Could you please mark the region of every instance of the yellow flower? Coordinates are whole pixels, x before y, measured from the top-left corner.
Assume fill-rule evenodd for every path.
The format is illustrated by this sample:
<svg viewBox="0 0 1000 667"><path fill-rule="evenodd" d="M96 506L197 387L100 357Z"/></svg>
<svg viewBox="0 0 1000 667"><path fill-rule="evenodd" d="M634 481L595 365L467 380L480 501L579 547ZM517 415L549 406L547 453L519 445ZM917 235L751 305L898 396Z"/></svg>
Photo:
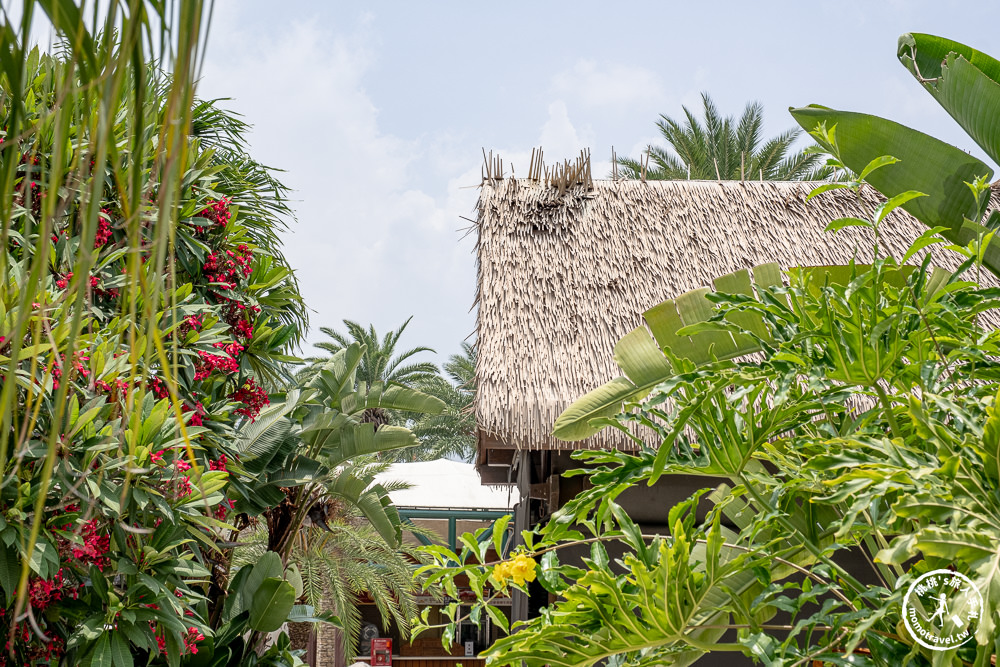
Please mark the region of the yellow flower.
<svg viewBox="0 0 1000 667"><path fill-rule="evenodd" d="M536 561L525 554L518 554L512 560L499 562L493 569L491 576L501 589L506 589L508 579L515 584L521 586L536 579Z"/></svg>
<svg viewBox="0 0 1000 667"><path fill-rule="evenodd" d="M515 558L509 565L509 575L516 585L522 585L526 582L534 581L536 577L536 561L532 558L524 554L518 554Z"/></svg>
<svg viewBox="0 0 1000 667"><path fill-rule="evenodd" d="M501 588L506 588L506 582L511 576L511 563L507 561L502 561L495 566L492 573L492 577Z"/></svg>

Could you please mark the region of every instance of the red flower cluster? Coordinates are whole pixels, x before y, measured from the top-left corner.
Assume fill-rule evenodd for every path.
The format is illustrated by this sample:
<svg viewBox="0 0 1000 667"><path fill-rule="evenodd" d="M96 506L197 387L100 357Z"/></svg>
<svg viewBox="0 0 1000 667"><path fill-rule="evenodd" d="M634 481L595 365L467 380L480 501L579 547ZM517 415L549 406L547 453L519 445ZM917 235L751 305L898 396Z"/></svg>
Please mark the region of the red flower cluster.
<svg viewBox="0 0 1000 667"><path fill-rule="evenodd" d="M65 640L58 635L49 633L47 642L32 641L32 633L28 622L23 622L19 630L15 628L13 635L14 640L27 645L24 658L27 662L19 663L28 665L43 664L57 664L65 652ZM12 642L9 638L5 644L5 649L0 654L0 667L6 667L10 664L7 660L12 659ZM4 616L6 610L0 609L0 617Z"/></svg>
<svg viewBox="0 0 1000 667"><path fill-rule="evenodd" d="M229 289L234 289L237 281L241 276L245 278L250 276L252 272L252 250L245 244L240 244L235 252L226 249L224 253L210 253L202 269L204 277L211 282L223 284Z"/></svg>
<svg viewBox="0 0 1000 667"><path fill-rule="evenodd" d="M265 389L258 386L253 378L248 378L241 387L236 390L230 397L233 400L242 403L243 407L237 408L235 412L242 415L247 418L252 422L255 421L256 417L264 406L269 405L269 397Z"/></svg>
<svg viewBox="0 0 1000 667"><path fill-rule="evenodd" d="M89 375L91 371L81 362L89 361L90 357L76 353L72 363L74 369L82 378L86 379ZM51 371L53 382L53 389L58 390L62 376L65 363L65 354L60 354L60 361L54 364ZM42 371L47 370L47 365L42 365Z"/></svg>
<svg viewBox="0 0 1000 667"><path fill-rule="evenodd" d="M179 500L191 494L193 490L189 476L185 475L180 476L166 481L160 485L160 489L166 497ZM177 471L182 472L189 470L192 466L182 458L178 458L174 464Z"/></svg>
<svg viewBox="0 0 1000 667"><path fill-rule="evenodd" d="M106 555L110 547L110 538L106 531L100 530L97 517L85 523L80 535L83 540L83 545L74 544L72 548L72 555L83 564L92 564L97 566L102 572L104 568L110 561Z"/></svg>
<svg viewBox="0 0 1000 667"><path fill-rule="evenodd" d="M72 272L67 272L65 275L55 281L56 286L60 289L65 289L72 278L73 274Z"/></svg>
<svg viewBox="0 0 1000 667"><path fill-rule="evenodd" d="M216 519L221 520L225 520L230 510L234 509L235 501L231 499L225 499L215 509L213 514Z"/></svg>
<svg viewBox="0 0 1000 667"><path fill-rule="evenodd" d="M251 340L253 336L253 327L250 323L243 319L241 319L235 324L234 331L235 336L245 341Z"/></svg>
<svg viewBox="0 0 1000 667"><path fill-rule="evenodd" d="M226 454L221 454L218 460L209 462L209 469L214 470L227 471L227 464L228 460Z"/></svg>
<svg viewBox="0 0 1000 667"><path fill-rule="evenodd" d="M222 319L233 328L238 334L241 329L239 323L245 320L247 315L251 313L254 314L249 317L251 321L255 318L252 316L258 314L261 310L259 306L253 305L249 307L238 301L233 301L231 299L224 309L222 315ZM252 326L244 325L248 327L252 334Z"/></svg>
<svg viewBox="0 0 1000 667"><path fill-rule="evenodd" d="M181 408L181 411L185 413L192 413L189 423L193 426L203 426L203 418L206 413L204 406L200 401L195 401L194 408L185 403Z"/></svg>
<svg viewBox="0 0 1000 667"><path fill-rule="evenodd" d="M239 370L237 359L245 348L239 343L234 341L228 344L215 342L214 347L222 350L229 356L217 355L201 351L197 352L201 360L196 367L195 380L201 380L206 378L218 369L227 374L233 373Z"/></svg>
<svg viewBox="0 0 1000 667"><path fill-rule="evenodd" d="M98 222L98 228L95 234L94 247L95 249L103 247L110 239L112 235L112 228L109 222L103 217L101 217ZM110 217L110 211L103 207L100 212L106 216Z"/></svg>
<svg viewBox="0 0 1000 667"><path fill-rule="evenodd" d="M232 215L229 209L232 200L226 196L219 200L209 199L208 205L198 213L199 216L204 217L214 222L216 226L225 227L231 219ZM199 231L207 229L202 227Z"/></svg>
<svg viewBox="0 0 1000 667"><path fill-rule="evenodd" d="M29 587L29 598L31 606L38 611L42 611L52 603L61 600L63 596L64 584L61 568L50 580L46 580L35 578Z"/></svg>
<svg viewBox="0 0 1000 667"><path fill-rule="evenodd" d="M165 383L159 377L152 377L149 381L148 386L149 390L155 395L157 399L169 398L169 391Z"/></svg>
<svg viewBox="0 0 1000 667"><path fill-rule="evenodd" d="M185 649L192 654L197 654L198 650L196 644L196 642L204 640L205 636L195 627L191 626L184 638Z"/></svg>

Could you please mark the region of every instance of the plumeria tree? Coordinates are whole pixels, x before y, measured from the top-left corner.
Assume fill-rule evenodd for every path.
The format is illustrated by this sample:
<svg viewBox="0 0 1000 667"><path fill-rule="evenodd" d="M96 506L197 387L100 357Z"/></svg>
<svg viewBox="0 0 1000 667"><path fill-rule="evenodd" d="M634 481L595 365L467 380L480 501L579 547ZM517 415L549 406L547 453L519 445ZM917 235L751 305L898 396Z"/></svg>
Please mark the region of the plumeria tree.
<svg viewBox="0 0 1000 667"><path fill-rule="evenodd" d="M247 659L290 665L286 641L268 649L253 638L277 629L287 618L311 619L310 610L294 606L295 588L281 560L260 562L232 581L229 559L232 539L260 513L250 503L257 480L239 461L241 432L270 401L265 386L280 379L288 350L304 331L305 313L292 272L282 256L275 232L286 212L282 187L245 153L238 119L193 97L204 9L199 1L174 7L134 2L110 2L99 26L89 26L73 3L25 3L19 33L8 20L0 29L5 57L0 65L0 206L0 375L0 466L4 472L0 492L0 627L7 638L0 664L99 664L170 663L211 658L214 664L235 664ZM65 41L61 57L27 49L25 39L35 11L42 11ZM147 63L158 57L170 75Z"/></svg>

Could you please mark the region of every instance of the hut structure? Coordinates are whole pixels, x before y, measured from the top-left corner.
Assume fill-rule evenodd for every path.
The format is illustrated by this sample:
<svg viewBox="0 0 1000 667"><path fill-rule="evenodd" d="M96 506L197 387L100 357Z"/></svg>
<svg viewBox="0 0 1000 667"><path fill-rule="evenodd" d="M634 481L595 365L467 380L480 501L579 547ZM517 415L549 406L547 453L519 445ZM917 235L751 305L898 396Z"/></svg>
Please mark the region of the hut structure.
<svg viewBox="0 0 1000 667"><path fill-rule="evenodd" d="M834 234L823 232L829 221L846 216L867 218L883 200L875 190L826 192L806 201L816 183L755 181L689 181L589 180L588 169L571 181L539 177L537 168L528 179L484 177L477 210L478 246L476 413L478 445L477 468L484 484L516 484L522 500L515 509L515 535L544 519L583 488L582 477L562 478L562 472L580 466L568 456L574 449L630 448L635 445L616 429L607 429L582 442L561 442L550 435L554 421L571 402L622 373L611 357L616 341L644 322L640 313L666 299L712 283L712 278L772 261L784 267L872 262L874 235L856 226ZM634 520L650 531L663 530L668 508L704 485L704 478L685 480L671 475L652 488L637 489L619 499ZM882 223L879 250L899 258L926 227L898 208ZM524 620L549 601L541 588L529 597L514 596L513 618ZM958 266L958 256L946 251L934 259L941 266Z"/></svg>

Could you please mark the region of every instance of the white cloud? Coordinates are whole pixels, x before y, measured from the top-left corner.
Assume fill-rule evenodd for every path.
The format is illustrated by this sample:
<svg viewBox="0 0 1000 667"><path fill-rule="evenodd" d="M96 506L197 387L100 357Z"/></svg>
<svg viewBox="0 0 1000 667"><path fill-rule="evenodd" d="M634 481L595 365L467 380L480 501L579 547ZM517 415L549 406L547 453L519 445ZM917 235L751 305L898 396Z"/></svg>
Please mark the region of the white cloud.
<svg viewBox="0 0 1000 667"><path fill-rule="evenodd" d="M558 156L574 157L579 154L580 150L588 146L590 137L582 137L570 119L566 103L558 99L548 106L548 117L541 130L539 139L545 153L553 157Z"/></svg>
<svg viewBox="0 0 1000 667"><path fill-rule="evenodd" d="M409 344L429 344L445 354L456 351L461 338L471 331L474 321L467 313L474 296L474 263L469 244L458 245L460 215L468 215L475 198L474 191L455 192L453 183L443 192L419 188L414 175L428 160L447 170L448 158L427 156L436 152L435 138L406 139L380 131L377 108L365 91L365 78L377 60L374 18L367 14L344 31L332 32L306 17L289 24L253 26L235 2L220 2L217 11L200 93L202 97L234 97L228 105L254 124L251 140L253 155L265 163L286 170L281 179L293 188L298 222L286 239L286 254L297 271L307 304L314 310L311 342L322 339L318 326L340 328L343 318L374 324L381 333L397 326L411 314L417 315L406 332Z"/></svg>
<svg viewBox="0 0 1000 667"><path fill-rule="evenodd" d="M588 106L597 107L609 106L618 108L645 107L660 102L666 97L659 74L643 67L628 65L598 63L594 60L584 59L578 61L571 69L557 73L552 80L552 88L555 93L562 96L571 96Z"/></svg>

